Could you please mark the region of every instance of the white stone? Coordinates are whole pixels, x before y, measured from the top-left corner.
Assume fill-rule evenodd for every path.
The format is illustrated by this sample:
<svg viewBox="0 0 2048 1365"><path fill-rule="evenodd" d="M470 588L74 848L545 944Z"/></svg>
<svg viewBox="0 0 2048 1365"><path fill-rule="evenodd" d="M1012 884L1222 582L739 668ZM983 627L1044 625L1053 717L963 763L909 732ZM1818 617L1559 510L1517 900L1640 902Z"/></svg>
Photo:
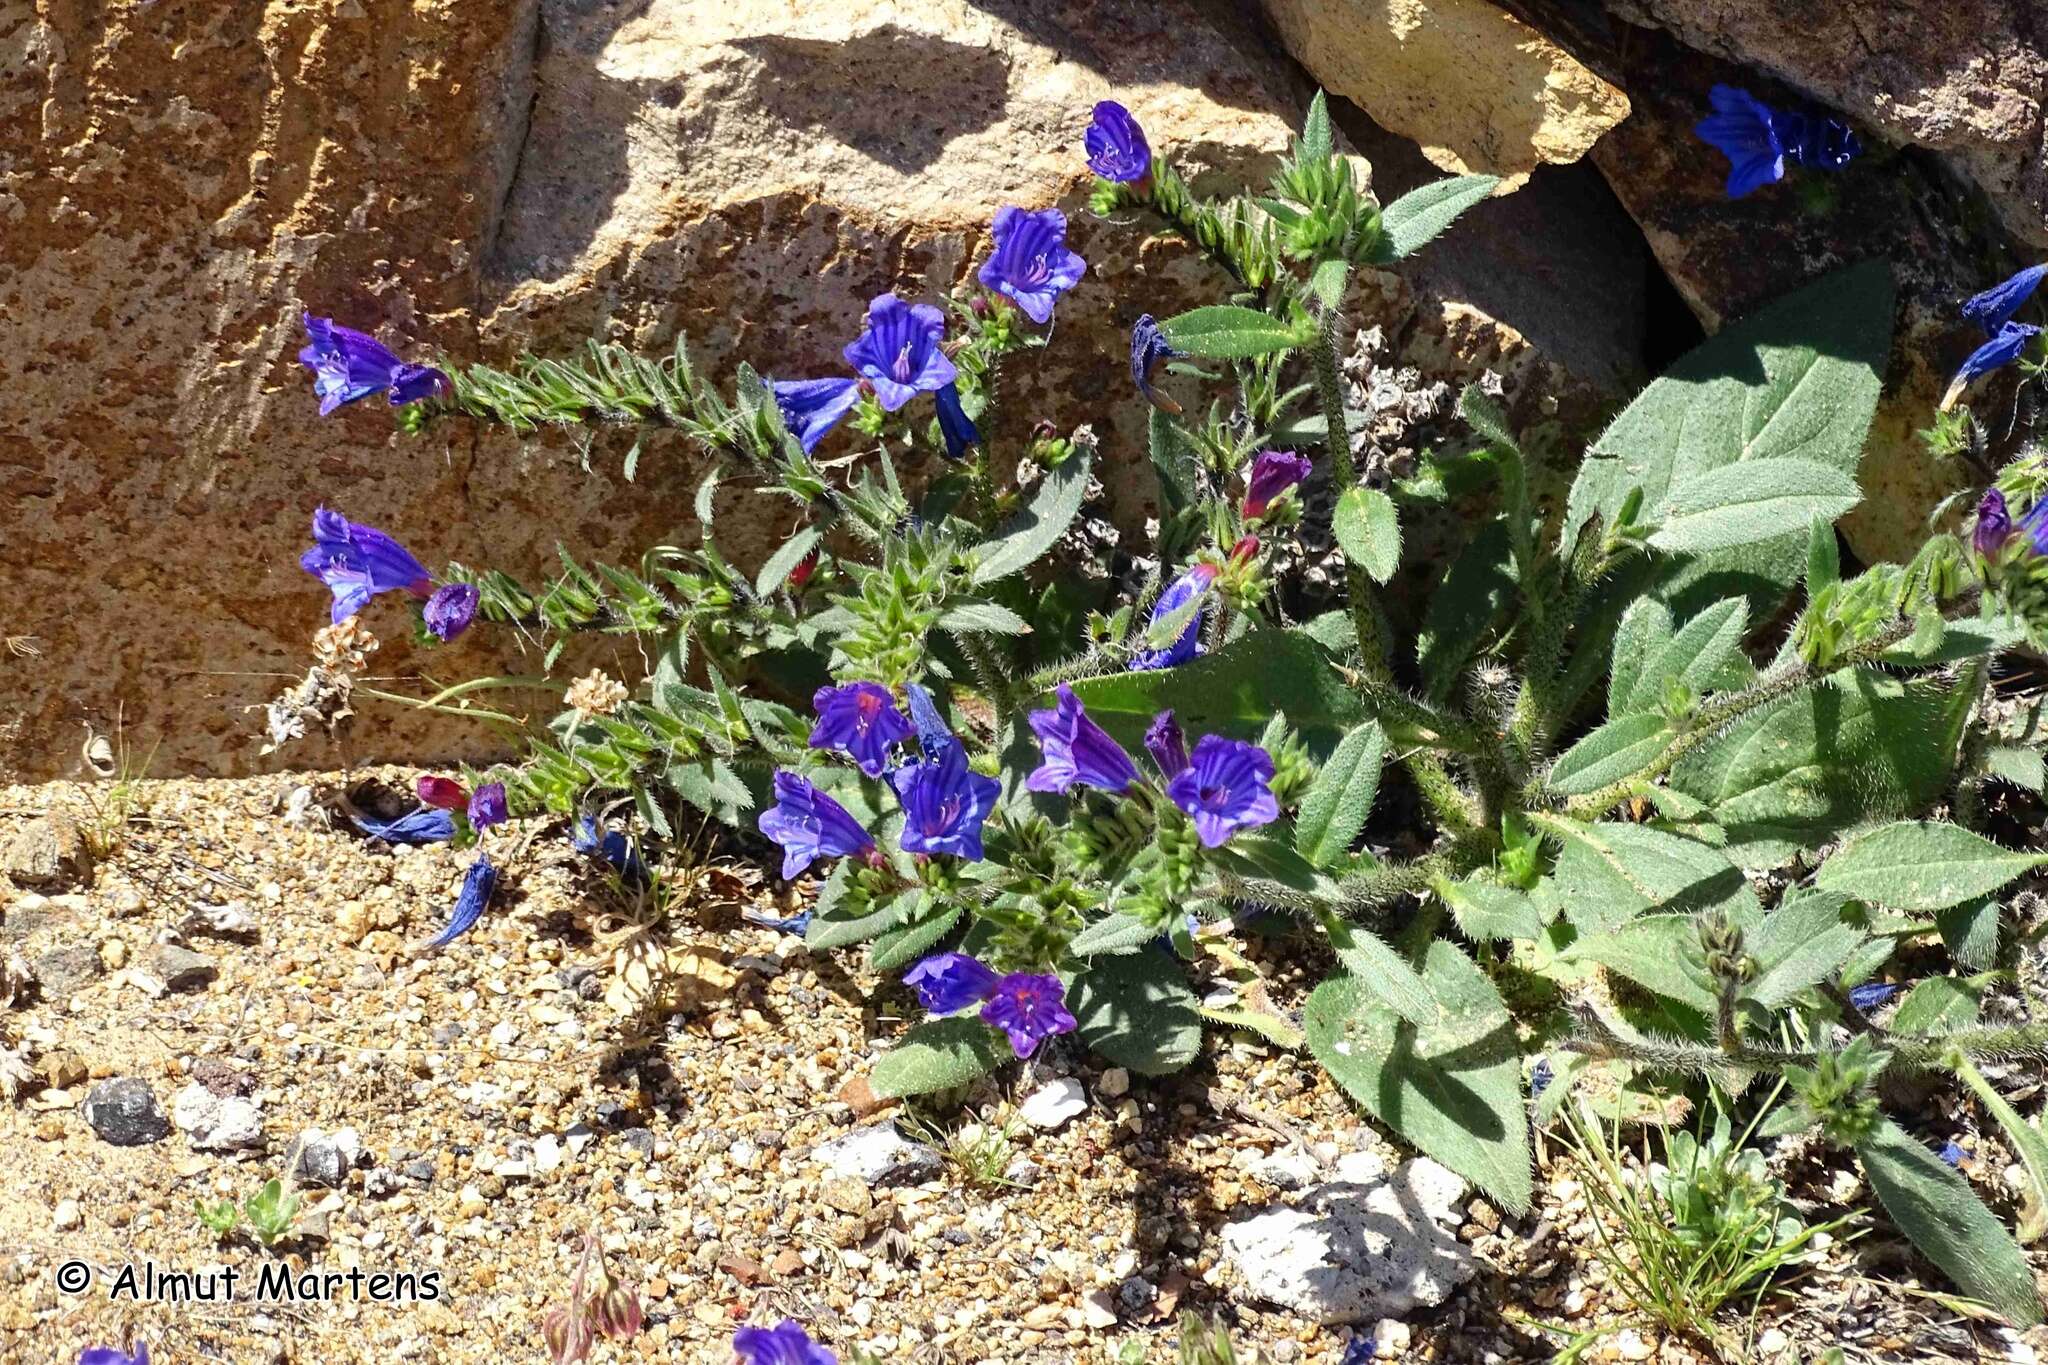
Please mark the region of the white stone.
<svg viewBox="0 0 2048 1365"><path fill-rule="evenodd" d="M80 1227L83 1221L82 1210L77 1200L66 1199L57 1204L53 1212L53 1227L58 1231L71 1231Z"/></svg>
<svg viewBox="0 0 2048 1365"><path fill-rule="evenodd" d="M1378 1152L1362 1150L1343 1153L1334 1160L1335 1178L1349 1183L1368 1184L1385 1179L1387 1170L1384 1158Z"/></svg>
<svg viewBox="0 0 2048 1365"><path fill-rule="evenodd" d="M217 1096L200 1083L192 1081L174 1097L171 1117L174 1124L187 1134L189 1143L197 1150L222 1151L260 1149L264 1144L262 1112L259 1105L246 1098Z"/></svg>
<svg viewBox="0 0 2048 1365"><path fill-rule="evenodd" d="M1019 1107L1019 1115L1033 1127L1048 1131L1056 1130L1086 1110L1088 1106L1085 1089L1078 1079L1066 1077L1051 1082L1032 1093Z"/></svg>
<svg viewBox="0 0 2048 1365"><path fill-rule="evenodd" d="M858 1179L871 1186L891 1184L913 1184L936 1175L943 1167L943 1159L929 1147L906 1140L896 1129L892 1120L857 1129L815 1149L812 1156L832 1174Z"/></svg>
<svg viewBox="0 0 2048 1365"><path fill-rule="evenodd" d="M1131 1081L1128 1069L1117 1067L1106 1070L1099 1079L1097 1087L1098 1093L1107 1098L1118 1098L1129 1092Z"/></svg>
<svg viewBox="0 0 2048 1365"><path fill-rule="evenodd" d="M1383 1318L1374 1324L1371 1335L1375 1359L1396 1359L1409 1349L1411 1339L1411 1330L1405 1322L1391 1318Z"/></svg>
<svg viewBox="0 0 2048 1365"><path fill-rule="evenodd" d="M1112 1291L1099 1289L1087 1293L1082 1300L1083 1323L1087 1328L1099 1330L1114 1326L1118 1320Z"/></svg>
<svg viewBox="0 0 2048 1365"><path fill-rule="evenodd" d="M1328 1325L1404 1317L1420 1308L1437 1306L1478 1271L1471 1251L1439 1224L1454 1219L1464 1183L1424 1157L1403 1164L1384 1179L1369 1182L1331 1181L1311 1189L1296 1207L1270 1205L1234 1220L1222 1230L1223 1263L1231 1269L1236 1290L1246 1298L1278 1304Z"/></svg>
<svg viewBox="0 0 2048 1365"><path fill-rule="evenodd" d="M565 1159L561 1141L551 1133L540 1137L534 1142L533 1159L534 1167L537 1172L544 1173L550 1172L558 1168Z"/></svg>
<svg viewBox="0 0 2048 1365"><path fill-rule="evenodd" d="M1281 1190L1299 1190L1315 1183L1322 1173L1322 1167L1311 1155L1297 1148L1285 1148L1278 1151L1253 1157L1247 1164L1246 1169L1250 1175Z"/></svg>

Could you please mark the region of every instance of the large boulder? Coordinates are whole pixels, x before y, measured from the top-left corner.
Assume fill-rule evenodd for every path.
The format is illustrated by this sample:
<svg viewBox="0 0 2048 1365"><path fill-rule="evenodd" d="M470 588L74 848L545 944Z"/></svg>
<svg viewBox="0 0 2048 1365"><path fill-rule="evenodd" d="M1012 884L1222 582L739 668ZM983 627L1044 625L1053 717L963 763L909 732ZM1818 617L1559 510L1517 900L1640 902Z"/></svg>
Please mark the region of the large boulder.
<svg viewBox="0 0 2048 1365"><path fill-rule="evenodd" d="M317 503L389 529L431 565L453 559L539 577L557 544L630 563L646 545L694 537L687 509L706 462L679 439L649 440L630 487L620 466L630 439L516 438L450 421L405 438L376 400L321 420L296 354L304 308L374 332L405 355L504 360L529 347L565 352L592 336L659 348L687 332L707 373L743 359L778 377L831 373L870 295L892 287L929 297L970 269L1001 204L1065 205L1091 274L1061 307L1056 344L1006 374L1005 431L1016 437L1037 417L1097 423L1118 515L1134 525L1145 512L1142 412L1122 379L1128 323L1213 300L1221 281L1197 254L1136 224L1087 221L1079 136L1092 102L1115 94L1201 186L1263 179L1307 103L1304 77L1224 8L1191 0L862 0L836 6L690 0L352 0L234 5L158 0L151 5L15 7L0 18L0 351L13 366L0 419L0 496L13 511L0 538L0 634L30 638L31 658L0 651L0 779L75 770L82 720L157 755L155 771L243 772L258 763L256 706L301 673L327 598L295 565ZM1499 314L1448 285L1387 279L1400 352L1459 379L1504 362L1549 384L1565 378L1540 352L1550 317ZM446 716L384 708L355 729L353 759L452 760L488 754L497 737ZM432 656L413 651L401 607L381 602L365 618L385 643L371 667L383 676L537 670L482 632ZM727 494L720 539L751 563L789 531L770 500ZM338 755L311 744L285 758L322 765ZM1485 232L1488 204L1457 231Z"/></svg>

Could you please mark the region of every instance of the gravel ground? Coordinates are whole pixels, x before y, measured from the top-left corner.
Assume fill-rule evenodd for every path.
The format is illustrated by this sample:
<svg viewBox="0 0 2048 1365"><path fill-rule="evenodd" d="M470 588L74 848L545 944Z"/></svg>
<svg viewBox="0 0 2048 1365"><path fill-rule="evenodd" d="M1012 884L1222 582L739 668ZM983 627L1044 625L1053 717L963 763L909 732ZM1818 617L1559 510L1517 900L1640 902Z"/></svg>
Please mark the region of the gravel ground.
<svg viewBox="0 0 2048 1365"><path fill-rule="evenodd" d="M38 1073L15 1103L0 1102L0 1362L70 1364L84 1345L146 1339L155 1361L542 1361L538 1317L565 1289L584 1235L600 1238L616 1276L642 1293L650 1327L624 1348L603 1342L593 1358L725 1362L736 1324L797 1316L834 1349L905 1362L1108 1362L1135 1339L1148 1360L1169 1360L1181 1310L1220 1315L1270 1362L1338 1362L1356 1331L1413 1360L1548 1360L1559 1345L1527 1319L1584 1329L1623 1323L1596 1262L1583 1192L1562 1163L1548 1169L1540 1208L1516 1220L1467 1195L1452 1222L1481 1272L1441 1306L1375 1325L1329 1328L1233 1299L1217 1233L1234 1215L1288 1198L1279 1167L1401 1157L1312 1066L1247 1036L1213 1044L1195 1069L1165 1081L1127 1078L1058 1048L942 1115L876 1110L861 1078L905 1021L901 989L866 972L857 954L812 957L795 937L746 922L743 908L787 914L803 901L740 859L700 856L665 908L632 904L569 850L558 826L513 824L486 841L505 874L494 904L472 933L436 955L414 949L444 918L472 854L444 847L390 850L327 827L322 805L339 779L291 778L0 789L0 847L16 865L52 840L113 844L88 880L66 867L28 892L0 877L0 958L41 978L10 1010L0 974L0 1037ZM2001 1334L1868 1277L1871 1238L1857 1245L1859 1273L1822 1276L1759 1323L1757 1357L1802 1360L1819 1345L1847 1345L1856 1359L2029 1359L2048 1339ZM980 1161L925 1157L890 1184L831 1173L815 1151L863 1125L922 1117L949 1131L978 1120L989 1143ZM251 1194L267 1179L329 1162L338 1188L307 1186L296 1233L267 1252L243 1235L222 1242L194 1217L193 1201ZM251 1287L264 1266L439 1276L434 1301L360 1301L254 1302ZM240 1270L235 1302L135 1303L109 1293L125 1265L167 1271ZM175 1123L128 1147L106 1140L122 1117L86 1097L118 1077L140 1082ZM1086 1108L1053 1130L1023 1124L1014 1108L1061 1076L1079 1080ZM1607 1332L1585 1358L1693 1360L1692 1350L1643 1328ZM77 1260L92 1271L84 1293L60 1293L58 1267ZM1310 981L1265 960L1287 1005Z"/></svg>

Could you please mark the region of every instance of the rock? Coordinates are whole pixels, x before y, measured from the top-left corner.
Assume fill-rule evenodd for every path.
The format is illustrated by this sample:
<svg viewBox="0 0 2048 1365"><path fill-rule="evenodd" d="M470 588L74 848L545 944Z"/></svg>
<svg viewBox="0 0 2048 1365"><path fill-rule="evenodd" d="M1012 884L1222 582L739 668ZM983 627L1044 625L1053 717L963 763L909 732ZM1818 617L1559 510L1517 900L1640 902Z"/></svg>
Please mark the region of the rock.
<svg viewBox="0 0 2048 1365"><path fill-rule="evenodd" d="M931 1147L904 1139L891 1121L856 1129L813 1150L812 1155L832 1175L856 1179L871 1187L915 1184L934 1177L944 1169L944 1159Z"/></svg>
<svg viewBox="0 0 2048 1365"><path fill-rule="evenodd" d="M104 970L98 951L88 945L74 945L45 952L34 963L35 976L46 998L60 1000L98 980Z"/></svg>
<svg viewBox="0 0 2048 1365"><path fill-rule="evenodd" d="M1255 1156L1246 1165L1247 1172L1256 1178L1279 1189L1289 1191L1302 1189L1313 1183L1323 1175L1322 1166L1306 1153L1290 1147L1272 1153Z"/></svg>
<svg viewBox="0 0 2048 1365"><path fill-rule="evenodd" d="M1030 1125L1041 1130L1055 1131L1086 1110L1088 1105L1085 1089L1078 1079L1067 1077L1055 1080L1037 1089L1019 1105L1018 1114Z"/></svg>
<svg viewBox="0 0 2048 1365"><path fill-rule="evenodd" d="M1102 1330L1116 1325L1118 1318L1115 1301L1110 1291L1098 1288L1082 1296L1081 1307L1084 1327L1094 1330Z"/></svg>
<svg viewBox="0 0 2048 1365"><path fill-rule="evenodd" d="M868 1077L864 1072L848 1077L835 1092L835 1099L849 1106L856 1121L863 1121L897 1103L895 1099L881 1099L874 1094Z"/></svg>
<svg viewBox="0 0 2048 1365"><path fill-rule="evenodd" d="M1930 148L1946 168L1981 189L2008 231L2025 244L2048 247L2048 143L2044 143L2043 89L2048 87L2048 39L2037 0L1898 0L1885 8L1883 24L1866 24L1852 7L1730 4L1725 0L1610 0L1613 8L1627 18L1664 27L1689 46L1787 83L1802 95L1875 131L1886 141Z"/></svg>
<svg viewBox="0 0 2048 1365"><path fill-rule="evenodd" d="M170 1123L146 1082L136 1077L117 1077L98 1083L88 1093L83 1108L86 1121L103 1140L118 1146L144 1145L160 1140L170 1133Z"/></svg>
<svg viewBox="0 0 2048 1365"><path fill-rule="evenodd" d="M58 1203L53 1212L52 1225L55 1231L76 1231L83 1223L82 1208L76 1200L66 1199Z"/></svg>
<svg viewBox="0 0 2048 1365"><path fill-rule="evenodd" d="M1472 1278L1479 1265L1467 1247L1446 1232L1440 1222L1455 1220L1464 1184L1425 1157L1402 1164L1389 1177L1365 1183L1332 1180L1307 1191L1297 1207L1269 1205L1233 1220L1222 1231L1222 1260L1232 1269L1234 1289L1248 1299L1275 1303L1326 1324L1367 1322L1441 1304L1455 1288Z"/></svg>
<svg viewBox="0 0 2048 1365"><path fill-rule="evenodd" d="M1034 1188L1042 1177L1042 1170L1037 1164L1024 1155L1020 1154L1011 1159L1003 1173L1003 1181L1014 1188L1027 1189Z"/></svg>
<svg viewBox="0 0 2048 1365"><path fill-rule="evenodd" d="M867 1184L856 1178L848 1176L833 1176L822 1183L819 1189L819 1196L828 1206L851 1216L865 1216L873 1206L873 1197Z"/></svg>
<svg viewBox="0 0 2048 1365"><path fill-rule="evenodd" d="M399 1179L398 1174L386 1167L372 1167L364 1172L363 1189L365 1197L373 1199L385 1199L396 1193L399 1188Z"/></svg>
<svg viewBox="0 0 2048 1365"><path fill-rule="evenodd" d="M37 1059L36 1070L51 1088L68 1089L81 1084L88 1078L89 1072L84 1060L71 1050L59 1048L43 1054Z"/></svg>
<svg viewBox="0 0 2048 1365"><path fill-rule="evenodd" d="M201 1057L194 1060L188 1068L190 1076L216 1095L249 1097L255 1093L256 1081L252 1074L217 1057Z"/></svg>
<svg viewBox="0 0 2048 1365"><path fill-rule="evenodd" d="M1391 1318L1383 1318L1374 1324L1371 1334L1375 1359L1399 1359L1409 1348L1411 1340L1411 1330L1405 1322Z"/></svg>
<svg viewBox="0 0 2048 1365"><path fill-rule="evenodd" d="M23 891L63 892L90 882L94 865L91 849L74 819L61 812L53 812L22 825L0 850L0 870Z"/></svg>
<svg viewBox="0 0 2048 1365"><path fill-rule="evenodd" d="M172 1120L179 1129L185 1132L193 1148L204 1151L260 1150L264 1145L264 1125L260 1106L252 1099L219 1096L199 1081L192 1081L173 1098Z"/></svg>
<svg viewBox="0 0 2048 1365"><path fill-rule="evenodd" d="M1287 47L1328 91L1354 101L1385 128L1417 142L1432 162L1446 171L1499 174L1514 189L1540 164L1576 162L1604 133L1629 115L1629 98L1533 28L1488 0L1263 0L1265 12Z"/></svg>
<svg viewBox="0 0 2048 1365"><path fill-rule="evenodd" d="M144 955L141 968L172 993L202 989L216 977L217 969L209 958L175 944L159 943Z"/></svg>
<svg viewBox="0 0 2048 1365"><path fill-rule="evenodd" d="M1105 1098L1118 1098L1128 1093L1131 1083L1130 1073L1126 1068L1112 1067L1104 1071L1098 1081L1096 1089L1098 1093Z"/></svg>
<svg viewBox="0 0 2048 1365"><path fill-rule="evenodd" d="M545 1134L535 1140L532 1160L535 1171L542 1174L548 1173L560 1167L564 1159L564 1153L561 1140L552 1134Z"/></svg>
<svg viewBox="0 0 2048 1365"><path fill-rule="evenodd" d="M291 1170L293 1179L298 1185L337 1188L345 1186L348 1173L361 1160L363 1149L360 1134L352 1127L345 1127L328 1134L319 1129L307 1129L297 1140L298 1155Z"/></svg>
<svg viewBox="0 0 2048 1365"><path fill-rule="evenodd" d="M1130 1275L1117 1285L1116 1302L1123 1313L1140 1314L1152 1308L1160 1296L1159 1288L1150 1281L1138 1275Z"/></svg>

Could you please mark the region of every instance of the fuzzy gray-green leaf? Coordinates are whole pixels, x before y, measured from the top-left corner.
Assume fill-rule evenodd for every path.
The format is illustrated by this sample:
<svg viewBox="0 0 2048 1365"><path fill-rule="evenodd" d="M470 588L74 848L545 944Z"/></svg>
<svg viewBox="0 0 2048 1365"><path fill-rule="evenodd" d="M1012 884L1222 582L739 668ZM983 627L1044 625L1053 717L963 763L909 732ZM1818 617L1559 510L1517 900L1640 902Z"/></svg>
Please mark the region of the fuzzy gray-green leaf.
<svg viewBox="0 0 2048 1365"><path fill-rule="evenodd" d="M1995 892L2029 870L2048 861L2048 855L2017 852L2002 847L1965 828L1944 822L1898 822L1865 832L1847 841L1820 866L1816 885L1898 910L1925 912L1943 910Z"/></svg>
<svg viewBox="0 0 2048 1365"><path fill-rule="evenodd" d="M992 538L974 550L973 583L984 585L1025 569L1058 542L1080 510L1090 478L1091 458L1082 451L1046 472L1030 503L1001 527Z"/></svg>
<svg viewBox="0 0 2048 1365"><path fill-rule="evenodd" d="M869 1079L875 1097L888 1100L964 1086L991 1070L1000 1062L995 1036L990 1027L972 1015L927 1021L911 1029L900 1042L877 1062Z"/></svg>
<svg viewBox="0 0 2048 1365"><path fill-rule="evenodd" d="M1348 733L1322 767L1300 807L1295 826L1295 847L1311 864L1327 868L1343 857L1365 824L1377 793L1384 752L1384 734L1379 725L1370 721Z"/></svg>

